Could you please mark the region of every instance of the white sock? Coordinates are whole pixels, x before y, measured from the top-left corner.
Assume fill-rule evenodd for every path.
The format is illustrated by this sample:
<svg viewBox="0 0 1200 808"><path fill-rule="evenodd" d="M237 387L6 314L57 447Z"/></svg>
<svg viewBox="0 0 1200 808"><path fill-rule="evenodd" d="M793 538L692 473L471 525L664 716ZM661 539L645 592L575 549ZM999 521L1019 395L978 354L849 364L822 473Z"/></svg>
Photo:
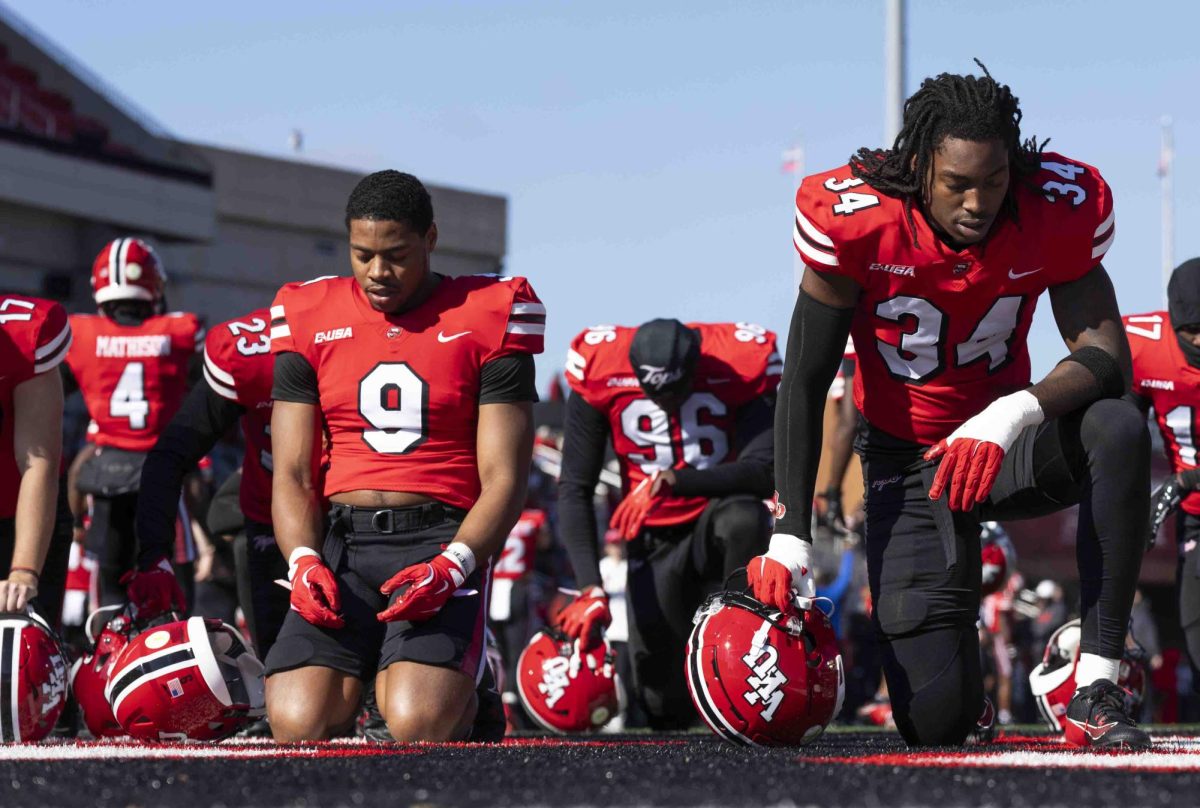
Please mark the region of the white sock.
<svg viewBox="0 0 1200 808"><path fill-rule="evenodd" d="M1099 679L1106 679L1114 683L1118 680L1120 659L1109 659L1094 654L1082 653L1077 666L1075 676L1076 689L1088 686Z"/></svg>

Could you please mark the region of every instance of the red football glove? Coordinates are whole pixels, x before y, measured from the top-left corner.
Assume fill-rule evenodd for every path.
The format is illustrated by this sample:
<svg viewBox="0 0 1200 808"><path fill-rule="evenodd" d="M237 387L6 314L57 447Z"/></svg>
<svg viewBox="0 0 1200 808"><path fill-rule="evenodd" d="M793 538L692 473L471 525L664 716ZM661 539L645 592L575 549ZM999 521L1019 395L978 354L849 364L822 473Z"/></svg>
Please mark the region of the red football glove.
<svg viewBox="0 0 1200 808"><path fill-rule="evenodd" d="M312 625L325 628L342 628L345 620L337 613L340 609L340 597L335 577L316 552L308 548L300 548L292 553L288 577L291 584L290 608Z"/></svg>
<svg viewBox="0 0 1200 808"><path fill-rule="evenodd" d="M809 609L816 595L810 559L811 542L788 534L776 534L771 537L768 553L751 559L747 566L747 581L755 598L787 615L795 614L797 606L804 611Z"/></svg>
<svg viewBox="0 0 1200 808"><path fill-rule="evenodd" d="M609 527L617 530L624 539L629 540L635 538L641 531L645 519L656 506L661 498L669 495L670 488L668 484L659 482L661 473L657 471L636 486L615 508L609 522Z"/></svg>
<svg viewBox="0 0 1200 808"><path fill-rule="evenodd" d="M569 638L579 641L581 652L585 653L600 644L602 632L611 622L607 595L601 587L593 586L580 594L578 598L561 611L558 618L558 626Z"/></svg>
<svg viewBox="0 0 1200 808"><path fill-rule="evenodd" d="M948 504L952 511L968 511L987 498L998 474L1005 455L1023 428L1043 422L1045 416L1036 398L1026 390L996 399L985 409L965 422L949 436L931 447L924 456L927 461L942 458L929 491L930 500L937 500L949 484Z"/></svg>
<svg viewBox="0 0 1200 808"><path fill-rule="evenodd" d="M427 562L409 566L385 582L380 591L387 596L404 586L409 586L388 608L377 614L377 619L383 623L397 620L418 621L426 620L436 615L470 574L474 565L474 553L464 544L455 542L444 548L444 552Z"/></svg>
<svg viewBox="0 0 1200 808"><path fill-rule="evenodd" d="M151 619L171 610L182 613L186 612L186 599L169 561L165 558L161 558L148 568L128 571L118 581L126 587L127 598L133 607L136 617L140 620Z"/></svg>

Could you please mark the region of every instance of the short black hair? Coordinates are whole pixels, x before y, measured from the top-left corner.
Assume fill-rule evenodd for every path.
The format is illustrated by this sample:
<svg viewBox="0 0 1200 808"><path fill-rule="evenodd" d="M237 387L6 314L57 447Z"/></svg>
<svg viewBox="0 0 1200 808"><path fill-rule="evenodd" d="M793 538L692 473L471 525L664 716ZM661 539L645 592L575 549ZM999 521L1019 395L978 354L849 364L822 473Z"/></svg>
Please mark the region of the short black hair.
<svg viewBox="0 0 1200 808"><path fill-rule="evenodd" d="M434 220L433 207L429 193L421 181L413 175L395 170L384 170L367 175L355 186L346 204L345 221L347 228L353 220L395 221L406 224L421 235L427 234Z"/></svg>
<svg viewBox="0 0 1200 808"><path fill-rule="evenodd" d="M1015 222L1019 219L1014 191L1016 184L1039 170L1042 151L1048 141L1039 144L1034 136L1022 141L1020 130L1021 112L1018 99L1008 86L995 81L983 63L975 59L983 73L982 77L944 73L924 80L918 90L905 101L902 127L891 149L860 148L850 159L851 172L883 194L903 199L908 223L915 243L916 232L912 217L913 199L924 200L934 152L948 136L976 142L999 140L1005 145L1014 182L1010 182L1003 209Z"/></svg>

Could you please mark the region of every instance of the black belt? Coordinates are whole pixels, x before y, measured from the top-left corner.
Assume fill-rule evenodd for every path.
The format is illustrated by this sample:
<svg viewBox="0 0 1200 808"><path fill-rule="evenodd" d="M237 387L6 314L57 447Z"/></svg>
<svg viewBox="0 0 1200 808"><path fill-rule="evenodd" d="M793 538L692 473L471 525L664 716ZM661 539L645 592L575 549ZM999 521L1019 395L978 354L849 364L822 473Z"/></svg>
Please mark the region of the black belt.
<svg viewBox="0 0 1200 808"><path fill-rule="evenodd" d="M377 509L339 504L334 504L331 510L331 519L334 524L355 533L369 532L385 535L421 530L441 524L448 520L461 522L467 511L436 502L399 508L389 508Z"/></svg>

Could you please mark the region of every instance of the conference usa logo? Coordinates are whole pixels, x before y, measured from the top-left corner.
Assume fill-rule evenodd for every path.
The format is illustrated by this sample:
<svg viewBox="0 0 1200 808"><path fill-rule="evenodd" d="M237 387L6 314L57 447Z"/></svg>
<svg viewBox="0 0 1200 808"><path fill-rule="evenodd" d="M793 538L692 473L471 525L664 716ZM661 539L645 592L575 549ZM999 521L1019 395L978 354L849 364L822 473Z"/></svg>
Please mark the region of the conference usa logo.
<svg viewBox="0 0 1200 808"><path fill-rule="evenodd" d="M743 663L750 669L751 675L746 680L751 690L743 695L745 699L752 706L763 705L760 715L767 723L772 720L784 697L784 693L781 688L788 683L788 679L778 668L778 653L775 647L768 643L770 624L764 620L761 627L753 635L749 651L742 658Z"/></svg>

